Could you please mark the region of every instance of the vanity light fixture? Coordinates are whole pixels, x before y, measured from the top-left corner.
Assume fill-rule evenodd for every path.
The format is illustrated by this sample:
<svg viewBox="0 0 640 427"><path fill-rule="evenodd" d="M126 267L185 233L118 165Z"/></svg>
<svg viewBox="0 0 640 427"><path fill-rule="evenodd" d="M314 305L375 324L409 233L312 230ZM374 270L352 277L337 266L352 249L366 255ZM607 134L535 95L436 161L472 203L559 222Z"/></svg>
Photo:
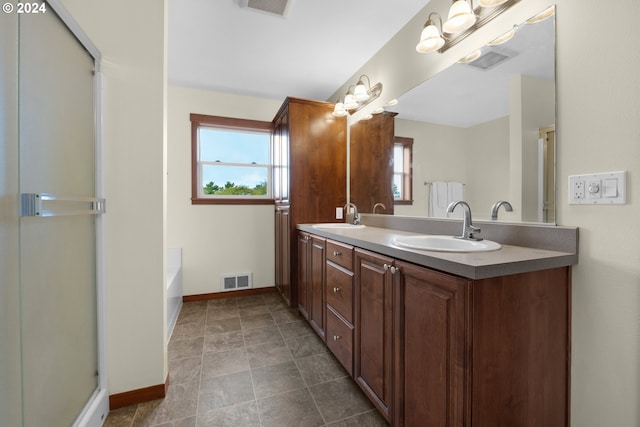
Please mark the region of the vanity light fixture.
<svg viewBox="0 0 640 427"><path fill-rule="evenodd" d="M367 75L361 75L354 89L354 93L353 94L357 101L367 101L370 97L369 91L370 89L370 81ZM367 79L367 83L368 89L365 85L363 81L363 77Z"/></svg>
<svg viewBox="0 0 640 427"><path fill-rule="evenodd" d="M359 110L371 102L379 97L382 91L382 84L379 82L373 86L370 85L370 78L366 75L361 75L358 79L358 81L355 86L350 86L345 97L343 102L338 101L335 105L334 110L332 114L337 117L340 117ZM367 84L364 83L363 79L366 79Z"/></svg>
<svg viewBox="0 0 640 427"><path fill-rule="evenodd" d="M337 102L335 105L332 115L336 117L342 117L347 115L348 113L343 102Z"/></svg>
<svg viewBox="0 0 640 427"><path fill-rule="evenodd" d="M430 13L422 31L419 42L416 47L416 51L420 53L429 53L440 49L445 43L445 39L444 39L440 29L436 25L432 18L433 15L438 19L441 27L442 27L442 21L440 15L436 12Z"/></svg>
<svg viewBox="0 0 640 427"><path fill-rule="evenodd" d="M351 90L352 86L351 86L345 96L344 102L344 106L346 110L352 110L358 107L358 102L357 102L355 97Z"/></svg>
<svg viewBox="0 0 640 427"><path fill-rule="evenodd" d="M416 51L420 53L427 53L437 51L442 53L462 40L509 8L521 0L479 0L479 6L473 9L473 0L454 0L449 10L447 21L443 23L441 15L437 12L430 13L421 33L420 40L416 47ZM439 20L440 28L435 24Z"/></svg>

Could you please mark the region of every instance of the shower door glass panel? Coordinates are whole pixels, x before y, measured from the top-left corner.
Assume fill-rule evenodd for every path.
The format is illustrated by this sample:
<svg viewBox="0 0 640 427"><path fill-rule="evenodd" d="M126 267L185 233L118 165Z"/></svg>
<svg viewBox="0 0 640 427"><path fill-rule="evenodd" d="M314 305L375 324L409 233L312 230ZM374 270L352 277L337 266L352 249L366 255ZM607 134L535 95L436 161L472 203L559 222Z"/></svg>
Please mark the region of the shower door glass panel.
<svg viewBox="0 0 640 427"><path fill-rule="evenodd" d="M56 215L69 211L89 209L86 202L47 201L43 208L58 213L50 217L35 216L20 218L20 268L23 375L23 413L25 426L70 426L98 387L97 303L96 298L96 238L95 215ZM20 193L47 193L60 197L95 198L94 61L52 9L48 8L46 14L20 15L19 44L19 100Z"/></svg>

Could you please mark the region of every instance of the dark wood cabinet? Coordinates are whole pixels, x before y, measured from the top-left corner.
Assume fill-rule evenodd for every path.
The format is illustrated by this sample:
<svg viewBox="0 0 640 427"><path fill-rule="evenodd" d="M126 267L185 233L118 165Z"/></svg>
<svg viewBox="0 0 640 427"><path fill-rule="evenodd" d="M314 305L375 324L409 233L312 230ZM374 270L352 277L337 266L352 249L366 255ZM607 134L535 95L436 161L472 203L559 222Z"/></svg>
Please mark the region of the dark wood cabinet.
<svg viewBox="0 0 640 427"><path fill-rule="evenodd" d="M377 203L383 203L387 208L381 213L394 214L394 202L392 182L393 178L393 156L395 127L394 122L396 113L386 112L381 114L374 115L372 119L361 121L351 126L350 131L350 201L357 205L359 212L368 213L373 212L373 206ZM375 179L371 179L371 171L375 171Z"/></svg>
<svg viewBox="0 0 640 427"><path fill-rule="evenodd" d="M473 280L437 271L327 239L324 243L325 319L327 345L380 412L395 426L417 427L428 426L482 427L489 426L530 427L569 426L571 267L565 267ZM301 241L301 246L311 248L309 244ZM301 265L301 271L312 267Z"/></svg>
<svg viewBox="0 0 640 427"><path fill-rule="evenodd" d="M473 344L470 363L473 369L469 373L470 392L472 397L471 418L475 426L498 425L525 427L548 426L569 426L569 397L570 383L571 267L565 267L481 280L473 282L470 333Z"/></svg>
<svg viewBox="0 0 640 427"><path fill-rule="evenodd" d="M394 373L395 385L393 424L399 426L461 426L470 425L468 410L469 404L469 389L465 388L469 370L468 325L470 320L468 298L471 281L406 263L396 261L393 277L394 286ZM501 424L485 424L493 426Z"/></svg>
<svg viewBox="0 0 640 427"><path fill-rule="evenodd" d="M275 260L276 264L275 273L275 285L279 292L289 301L291 293L290 266L290 245L286 244L290 239L290 225L289 210L287 206L276 206L275 217Z"/></svg>
<svg viewBox="0 0 640 427"><path fill-rule="evenodd" d="M310 256L311 250L310 248L312 243L311 236L307 233L298 233L298 243L297 247L298 253L298 267L297 271L298 277L298 309L305 319L309 320L310 285Z"/></svg>
<svg viewBox="0 0 640 427"><path fill-rule="evenodd" d="M327 334L326 343L329 348L343 366L349 375L353 375L353 353L354 327L342 317L339 314L333 307L327 306Z"/></svg>
<svg viewBox="0 0 640 427"><path fill-rule="evenodd" d="M311 241L310 252L310 266L309 295L310 299L309 306L309 322L314 329L323 340L325 339L325 270L324 266L325 262L325 239L313 236Z"/></svg>
<svg viewBox="0 0 640 427"><path fill-rule="evenodd" d="M326 248L325 283L326 301L326 339L327 345L349 374L353 375L353 346L354 338L353 291L354 283L353 262L353 247L327 239Z"/></svg>
<svg viewBox="0 0 640 427"><path fill-rule="evenodd" d="M298 308L300 312L309 322L318 335L324 340L325 338L325 270L324 266L325 260L325 239L306 233L300 232L298 235L298 261L299 265L297 270L298 278Z"/></svg>
<svg viewBox="0 0 640 427"><path fill-rule="evenodd" d="M346 199L346 119L332 116L334 105L330 103L293 98L287 98L273 120L274 127L273 142L273 191L276 213L276 254L275 279L277 288L282 294L290 306L298 305L298 251L289 249L296 247L297 237L296 224L305 223L335 222L335 208L345 206ZM282 220L284 214L278 214L279 210L287 213L287 222ZM287 232L278 228L287 226Z"/></svg>
<svg viewBox="0 0 640 427"><path fill-rule="evenodd" d="M290 306L292 302L292 296L291 277L292 269L290 264L291 260L291 247L289 243L292 236L296 236L296 232L292 234L291 227L289 197L289 187L287 183L289 165L288 142L288 115L286 110L274 120L273 141L273 166L272 173L273 193L275 205L275 286Z"/></svg>
<svg viewBox="0 0 640 427"><path fill-rule="evenodd" d="M396 260L396 274L394 280L394 349L395 369L393 426L445 425L450 426L511 426L524 427L569 425L570 307L570 268L566 267L478 280L470 280L434 271Z"/></svg>
<svg viewBox="0 0 640 427"><path fill-rule="evenodd" d="M355 320L354 379L366 394L386 418L390 421L390 406L392 402L392 373L393 365L392 354L393 336L392 319L393 301L391 268L393 264L393 259L362 250L355 249Z"/></svg>

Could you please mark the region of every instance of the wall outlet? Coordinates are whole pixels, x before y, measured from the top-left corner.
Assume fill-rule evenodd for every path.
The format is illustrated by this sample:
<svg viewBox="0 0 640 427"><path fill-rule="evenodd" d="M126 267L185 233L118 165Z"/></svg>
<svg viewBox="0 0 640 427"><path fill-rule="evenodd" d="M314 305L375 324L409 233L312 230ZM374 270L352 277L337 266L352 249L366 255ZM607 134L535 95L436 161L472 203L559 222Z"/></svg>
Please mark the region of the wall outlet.
<svg viewBox="0 0 640 427"><path fill-rule="evenodd" d="M343 207L336 207L336 219L339 220L343 219Z"/></svg>
<svg viewBox="0 0 640 427"><path fill-rule="evenodd" d="M569 204L626 204L626 171L617 172L590 174L569 176Z"/></svg>
<svg viewBox="0 0 640 427"><path fill-rule="evenodd" d="M582 177L578 176L569 176L569 202L571 205L572 201L584 199L585 197L585 181Z"/></svg>

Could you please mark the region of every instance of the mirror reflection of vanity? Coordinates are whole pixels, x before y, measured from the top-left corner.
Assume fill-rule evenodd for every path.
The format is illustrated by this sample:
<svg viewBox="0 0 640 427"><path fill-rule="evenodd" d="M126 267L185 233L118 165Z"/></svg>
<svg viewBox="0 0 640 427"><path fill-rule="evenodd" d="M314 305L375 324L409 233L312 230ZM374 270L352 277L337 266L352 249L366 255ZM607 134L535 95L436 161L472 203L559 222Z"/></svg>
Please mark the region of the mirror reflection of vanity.
<svg viewBox="0 0 640 427"><path fill-rule="evenodd" d="M441 183L458 183L462 186L463 197L472 207L474 219L489 220L492 205L499 200L508 200L513 207L513 212L500 211L499 219L509 222L526 222L555 223L555 15L541 22L517 24L514 37L503 44L483 47L481 56L473 62L454 64L398 98L397 107L387 107L387 111L397 113L393 124L395 136L413 138L413 204L395 204L395 208L377 212L422 217L427 216L450 217L440 209L430 209L430 203L446 204ZM388 185L379 198L386 198L391 187L388 169L370 170L369 174L352 172L368 162L366 150L354 149L351 154L351 199L359 200L358 188L366 187L379 179ZM367 143L361 139L368 133L358 130L369 125L359 122L351 127L351 146ZM368 201L360 207L362 212L372 212ZM380 157L379 149L371 151L370 156ZM375 115L373 121L383 120ZM367 200L375 197L368 193Z"/></svg>

